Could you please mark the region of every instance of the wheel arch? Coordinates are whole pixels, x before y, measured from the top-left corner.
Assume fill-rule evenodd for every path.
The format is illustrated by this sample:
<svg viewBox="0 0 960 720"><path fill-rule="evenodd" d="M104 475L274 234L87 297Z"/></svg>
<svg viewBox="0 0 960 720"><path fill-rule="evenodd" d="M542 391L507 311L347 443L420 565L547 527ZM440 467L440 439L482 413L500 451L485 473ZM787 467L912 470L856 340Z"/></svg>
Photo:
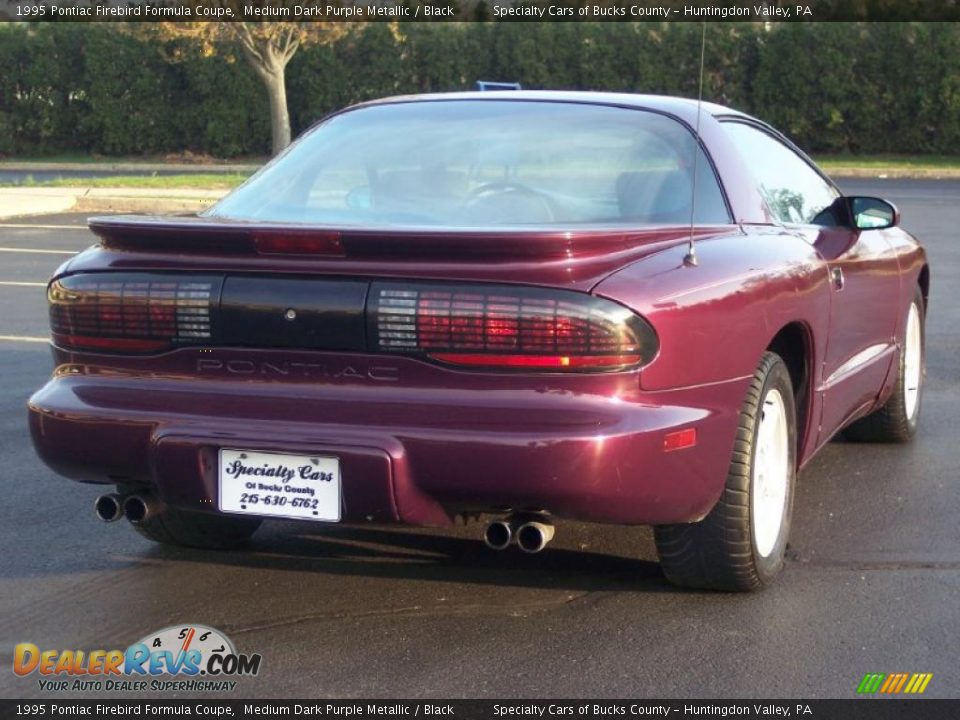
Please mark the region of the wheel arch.
<svg viewBox="0 0 960 720"><path fill-rule="evenodd" d="M928 264L924 264L921 269L918 278L918 283L923 297L924 307L924 315L926 315L929 303L930 277L930 270Z"/></svg>
<svg viewBox="0 0 960 720"><path fill-rule="evenodd" d="M793 387L797 418L797 431L798 445L796 455L798 463L805 457L808 444L811 440L810 435L813 392L812 374L811 370L814 366L813 349L813 340L810 328L806 323L798 320L783 325L774 335L766 347L766 351L774 352L781 357L787 367Z"/></svg>

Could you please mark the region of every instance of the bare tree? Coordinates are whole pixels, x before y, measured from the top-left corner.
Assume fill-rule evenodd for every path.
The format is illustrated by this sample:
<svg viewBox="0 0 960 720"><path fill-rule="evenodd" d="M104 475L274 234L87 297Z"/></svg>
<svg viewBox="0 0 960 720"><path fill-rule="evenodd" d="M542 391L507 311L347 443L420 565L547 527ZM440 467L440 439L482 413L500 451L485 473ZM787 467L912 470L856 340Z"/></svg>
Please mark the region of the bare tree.
<svg viewBox="0 0 960 720"><path fill-rule="evenodd" d="M205 55L234 52L237 48L262 81L267 92L271 116L273 155L280 152L291 142L291 126L286 93L285 74L287 65L301 47L332 43L347 31L348 24L340 22L231 22L166 22L152 24L145 30L166 39L185 39L197 44Z"/></svg>

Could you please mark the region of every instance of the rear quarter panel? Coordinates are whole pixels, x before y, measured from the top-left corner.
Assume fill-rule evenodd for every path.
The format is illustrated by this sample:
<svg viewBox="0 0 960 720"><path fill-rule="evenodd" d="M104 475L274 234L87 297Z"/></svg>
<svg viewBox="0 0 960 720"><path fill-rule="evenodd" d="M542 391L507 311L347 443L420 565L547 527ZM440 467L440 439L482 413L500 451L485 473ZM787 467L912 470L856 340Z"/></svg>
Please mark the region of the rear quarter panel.
<svg viewBox="0 0 960 720"><path fill-rule="evenodd" d="M820 362L826 347L830 308L828 269L812 246L800 238L772 225L749 227L696 243L697 266L684 265L687 247L673 247L628 266L598 285L594 292L627 305L646 318L657 331L661 349L653 362L641 371L641 388L653 392L707 385L752 376L764 351L782 327L797 322L805 331L808 343L807 419L815 420L821 412L812 389L819 384ZM797 429L803 448L809 448L810 427Z"/></svg>

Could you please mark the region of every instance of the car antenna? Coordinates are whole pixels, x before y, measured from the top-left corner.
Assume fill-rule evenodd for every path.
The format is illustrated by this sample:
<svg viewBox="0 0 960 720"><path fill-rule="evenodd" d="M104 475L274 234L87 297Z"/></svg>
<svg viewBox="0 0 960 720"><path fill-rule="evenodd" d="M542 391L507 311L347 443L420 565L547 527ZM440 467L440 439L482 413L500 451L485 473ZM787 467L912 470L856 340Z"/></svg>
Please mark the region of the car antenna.
<svg viewBox="0 0 960 720"><path fill-rule="evenodd" d="M694 157L690 211L690 227L688 245L688 251L683 260L685 266L698 266L698 260L694 240L694 231L698 162L700 146L700 119L702 100L705 50L706 22L702 22L702 27L700 64L698 86L698 96L696 109Z"/></svg>

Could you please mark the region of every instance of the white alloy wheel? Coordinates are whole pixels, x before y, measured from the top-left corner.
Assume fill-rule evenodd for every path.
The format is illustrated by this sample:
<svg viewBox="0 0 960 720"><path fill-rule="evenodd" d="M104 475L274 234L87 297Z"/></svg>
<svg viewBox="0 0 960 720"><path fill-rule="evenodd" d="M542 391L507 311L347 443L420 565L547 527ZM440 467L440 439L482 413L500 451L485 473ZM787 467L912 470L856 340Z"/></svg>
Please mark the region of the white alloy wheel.
<svg viewBox="0 0 960 720"><path fill-rule="evenodd" d="M673 583L687 587L731 591L756 591L770 585L783 568L790 530L796 471L796 414L793 385L787 366L778 354L765 351L749 383L739 414L736 439L723 491L714 508L699 522L656 526L654 536L664 574Z"/></svg>
<svg viewBox="0 0 960 720"><path fill-rule="evenodd" d="M784 518L791 472L790 468L789 433L786 409L783 397L778 389L770 388L763 401L757 433L752 475L751 512L752 528L756 550L760 556L767 557L772 553L780 536Z"/></svg>
<svg viewBox="0 0 960 720"><path fill-rule="evenodd" d="M904 346L904 376L903 381L904 404L906 417L912 421L917 411L922 381L922 338L920 316L919 310L916 303L911 303L907 319Z"/></svg>
<svg viewBox="0 0 960 720"><path fill-rule="evenodd" d="M922 289L919 285L914 289L914 296L907 309L899 356L895 367L897 376L891 379L892 391L882 406L855 421L845 429L846 436L851 439L864 442L908 442L916 433L922 406L922 398L924 387L924 355L925 333L924 329L926 305Z"/></svg>

